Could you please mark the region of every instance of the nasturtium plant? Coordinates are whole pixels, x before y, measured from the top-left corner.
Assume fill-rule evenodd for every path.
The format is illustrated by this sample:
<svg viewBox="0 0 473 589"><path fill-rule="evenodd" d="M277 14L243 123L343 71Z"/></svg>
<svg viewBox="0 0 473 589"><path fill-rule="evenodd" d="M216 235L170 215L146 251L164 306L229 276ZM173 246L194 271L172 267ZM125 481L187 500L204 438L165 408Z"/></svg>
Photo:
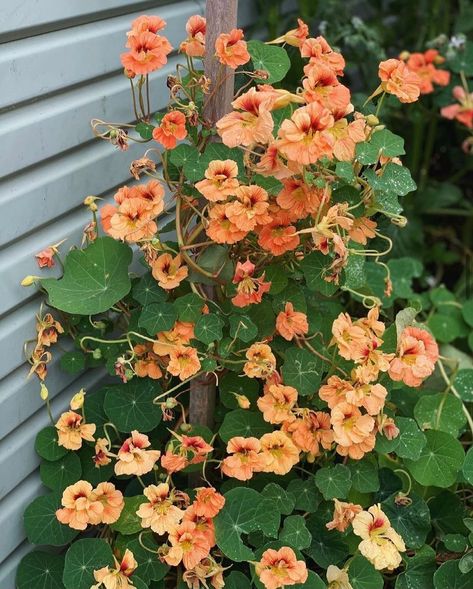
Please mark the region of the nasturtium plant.
<svg viewBox="0 0 473 589"><path fill-rule="evenodd" d="M408 223L413 198L424 199L425 173L417 174L420 145L413 145L413 174L400 158L409 156L410 142L386 126L394 110L401 120L430 84L446 85L450 76L438 51L381 60L377 85L363 104L342 82L346 60L323 36L311 37L306 23L269 42L245 40L242 29L221 30L213 47L206 47L206 20L199 15L189 18L176 72L168 77L169 105L163 112L154 112L148 76L165 65L172 46L161 32L167 24L158 16L141 16L132 23L121 61L131 86L134 125L93 121L95 135L125 151L130 141L150 142L152 147L129 165L134 182L118 188L110 204L90 195L84 201L92 216L81 245L65 255L62 277L26 277L25 286L37 282L45 293L48 310L37 314L37 337L29 357L52 422L36 436L35 449L41 458L40 477L49 492L35 499L24 514L25 530L31 544L54 546L54 553L39 548L26 555L18 568L17 589L176 589L277 589L292 585L296 589L420 589L470 586L473 567L471 510L473 366L467 354L473 317L466 285L458 293L433 283L421 258L404 246L412 237ZM64 413L53 416L46 381L57 339L69 340L59 364L69 375L101 367L111 381L97 391L78 390ZM37 255L40 267L50 267L62 258L57 244ZM470 48L463 57L447 61L466 84ZM461 121L467 100L455 90L464 110L448 107L443 116ZM445 181L435 206L458 203L459 195L445 196ZM234 101L223 103L236 79Z"/></svg>

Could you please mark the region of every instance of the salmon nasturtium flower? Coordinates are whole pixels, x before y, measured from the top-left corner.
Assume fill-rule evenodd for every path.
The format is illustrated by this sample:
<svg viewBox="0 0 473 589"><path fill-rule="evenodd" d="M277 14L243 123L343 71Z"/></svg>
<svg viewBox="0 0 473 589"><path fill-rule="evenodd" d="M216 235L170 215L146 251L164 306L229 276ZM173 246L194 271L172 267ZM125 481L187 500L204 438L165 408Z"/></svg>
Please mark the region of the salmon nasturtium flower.
<svg viewBox="0 0 473 589"><path fill-rule="evenodd" d="M134 346L133 350L137 359L133 366L134 371L137 376L142 378L144 377L148 377L156 380L162 378L162 370L158 363L159 356L153 352L153 345L150 341L143 344L138 344Z"/></svg>
<svg viewBox="0 0 473 589"><path fill-rule="evenodd" d="M292 303L286 302L284 311L281 311L276 318L276 330L282 337L288 341L290 341L295 337L299 337L308 333L309 327L306 314L294 310Z"/></svg>
<svg viewBox="0 0 473 589"><path fill-rule="evenodd" d="M128 37L144 32L150 32L155 34L164 28L165 28L167 23L163 19L158 16L141 15L134 20L131 25L131 30L127 34Z"/></svg>
<svg viewBox="0 0 473 589"><path fill-rule="evenodd" d="M153 208L144 198L130 198L123 201L117 208L110 205L105 205L101 210L101 216L103 228L111 237L133 243L141 240L153 238L158 228L154 219L156 215L153 212Z"/></svg>
<svg viewBox="0 0 473 589"><path fill-rule="evenodd" d="M59 522L77 530L85 530L88 524L97 525L102 522L102 515L104 508L103 504L95 498L92 485L87 481L81 480L76 483L66 488L62 495L61 503L63 507L56 511L56 516Z"/></svg>
<svg viewBox="0 0 473 589"><path fill-rule="evenodd" d="M359 545L359 549L362 555L370 561L376 569L381 570L385 569L389 571L394 570L401 564L402 560L400 552L405 552L406 548L402 538L394 529L391 525L389 520L381 509L379 505L374 505L367 510L357 514L353 520L352 524L354 533L362 539Z"/></svg>
<svg viewBox="0 0 473 589"><path fill-rule="evenodd" d="M288 223L286 218L277 214L273 216L272 221L264 226L259 232L258 244L265 250L271 252L273 255L278 256L295 249L300 243L300 239L295 226Z"/></svg>
<svg viewBox="0 0 473 589"><path fill-rule="evenodd" d="M183 112L175 110L167 113L162 118L159 126L154 128L153 133L153 139L165 147L165 149L173 149L176 145L178 140L182 140L187 136L186 123L186 118Z"/></svg>
<svg viewBox="0 0 473 589"><path fill-rule="evenodd" d="M228 217L227 210L224 204L217 204L209 210L209 222L206 231L208 237L217 243L221 243L234 244L241 240L247 235L247 231L240 230Z"/></svg>
<svg viewBox="0 0 473 589"><path fill-rule="evenodd" d="M295 445L287 434L282 431L275 431L263 435L260 440L261 446L261 453L265 463L263 472L271 472L278 475L282 475L286 474L291 470L293 466L299 462L300 451Z"/></svg>
<svg viewBox="0 0 473 589"><path fill-rule="evenodd" d="M199 15L193 15L188 20L186 26L186 31L188 35L187 39L180 44L180 51L191 57L204 57L205 51L206 19Z"/></svg>
<svg viewBox="0 0 473 589"><path fill-rule="evenodd" d="M166 356L170 354L171 350L175 347L188 344L194 336L194 324L189 322L176 321L172 329L167 331L158 332L156 341L153 344L153 352L159 356Z"/></svg>
<svg viewBox="0 0 473 589"><path fill-rule="evenodd" d="M215 45L216 56L221 63L233 69L248 62L251 59L247 49L247 44L243 39L244 35L242 29L232 29L228 34L224 33L220 34L216 40Z"/></svg>
<svg viewBox="0 0 473 589"><path fill-rule="evenodd" d="M160 287L167 290L171 290L179 286L179 285L188 275L188 267L182 264L182 259L180 254L174 257L168 253L163 253L151 265L152 274Z"/></svg>
<svg viewBox="0 0 473 589"><path fill-rule="evenodd" d="M133 75L146 75L154 71L163 67L167 62L167 55L172 51L172 47L167 38L148 31L133 34L128 37L127 47L129 48L129 52L121 54L121 62L127 72L129 72Z"/></svg>
<svg viewBox="0 0 473 589"><path fill-rule="evenodd" d="M52 247L49 247L36 254L35 257L37 260L38 266L41 268L46 268L44 267L50 268L55 265L54 257L56 253Z"/></svg>
<svg viewBox="0 0 473 589"><path fill-rule="evenodd" d="M434 67L445 62L445 58L442 57L436 49L429 49L423 53L418 52L407 54L406 62L409 69L417 74L421 81L420 90L421 94L428 94L434 92L434 84L441 86L447 86L450 81L450 72ZM400 55L402 60L403 54Z"/></svg>
<svg viewBox="0 0 473 589"><path fill-rule="evenodd" d="M61 415L55 426L58 432L58 445L64 447L69 450L79 450L82 446L82 441L84 440L93 442L96 428L95 424L89 424L83 423L83 417L74 411L67 411Z"/></svg>
<svg viewBox="0 0 473 589"><path fill-rule="evenodd" d="M389 369L389 375L393 381L403 381L407 386L416 387L420 386L425 379L432 374L435 368L435 364L439 357L439 351L437 343L431 334L425 330L415 327L406 327L401 333L395 358L391 362Z"/></svg>
<svg viewBox="0 0 473 589"><path fill-rule="evenodd" d="M297 559L296 555L292 549L288 547L283 547L278 550L272 549L267 549L262 555L260 561L256 563L255 570L260 582L264 585L266 589L277 589L292 585L301 584L305 583L308 577L308 572L305 562Z"/></svg>
<svg viewBox="0 0 473 589"><path fill-rule="evenodd" d="M237 285L237 294L231 299L233 304L238 307L244 307L253 304L259 304L262 300L263 294L269 292L271 286L271 282L264 282L264 274L258 278L252 278L256 267L249 259L245 263L237 262L234 276L232 282Z"/></svg>
<svg viewBox="0 0 473 589"><path fill-rule="evenodd" d="M206 543L209 550L216 545L215 532L215 527L212 518L204 516L199 516L196 512L194 503L186 509L183 520L183 523L188 522L195 524L196 528L196 533L202 536Z"/></svg>
<svg viewBox="0 0 473 589"><path fill-rule="evenodd" d="M251 378L260 378L264 379L269 377L276 369L276 359L269 345L262 343L254 343L249 348L246 353L247 362L243 365L243 370L246 375Z"/></svg>
<svg viewBox="0 0 473 589"><path fill-rule="evenodd" d="M309 30L307 25L302 19L298 18L297 21L298 25L296 29L292 29L283 35L272 41L268 42L268 44L281 44L285 43L294 47L300 47L306 39L308 35Z"/></svg>
<svg viewBox="0 0 473 589"><path fill-rule="evenodd" d="M218 514L225 504L225 498L212 487L204 487L198 489L193 505L196 515L200 517L214 518Z"/></svg>
<svg viewBox="0 0 473 589"><path fill-rule="evenodd" d="M95 446L95 455L93 456L93 460L96 468L99 468L108 464L111 463L112 460L109 455L109 443L107 439L103 438L97 438Z"/></svg>
<svg viewBox="0 0 473 589"><path fill-rule="evenodd" d="M410 103L418 100L420 93L422 84L422 80L415 72L410 70L406 63L397 59L389 59L380 63L378 74L381 81L381 90L394 95L403 103Z"/></svg>
<svg viewBox="0 0 473 589"><path fill-rule="evenodd" d="M268 193L262 187L256 185L240 186L236 191L236 200L225 205L227 218L240 230L248 232L254 230L257 225L264 225L271 222L271 217L268 213L269 204L268 199Z"/></svg>
<svg viewBox="0 0 473 589"><path fill-rule="evenodd" d="M281 429L290 436L293 442L299 450L308 454L307 458L309 462L313 461L321 452L320 447L326 450L330 450L333 443L333 432L331 428L330 418L330 414L320 411L315 411L304 409L301 416L291 421L284 422Z"/></svg>
<svg viewBox="0 0 473 589"><path fill-rule="evenodd" d="M459 86L455 86L452 92L454 97L459 103L454 104L441 108L441 116L450 120L455 119L462 124L471 130L473 127L473 92L467 93L463 87Z"/></svg>
<svg viewBox="0 0 473 589"><path fill-rule="evenodd" d="M93 501L98 502L104 507L101 513L101 523L112 524L118 520L125 504L122 493L110 482L102 482L92 491L92 497Z"/></svg>
<svg viewBox="0 0 473 589"><path fill-rule="evenodd" d="M253 437L245 438L239 436L229 439L226 450L229 455L222 462L221 468L223 473L228 476L243 481L250 480L255 472L260 472L264 466L264 460L261 454L261 443L257 438Z"/></svg>
<svg viewBox="0 0 473 589"><path fill-rule="evenodd" d="M171 545L167 553L163 556L163 560L171 566L177 566L182 562L186 569L192 569L204 558L208 556L210 550L205 536L197 531L196 524L189 521L184 521L170 533L168 538Z"/></svg>
<svg viewBox="0 0 473 589"><path fill-rule="evenodd" d="M375 421L372 416L362 413L357 407L345 402L341 402L331 410L331 422L334 434L334 440L337 444L337 452L344 456L349 456L353 459L361 459L365 453L370 451L374 448L375 442Z"/></svg>
<svg viewBox="0 0 473 589"><path fill-rule="evenodd" d="M296 389L290 386L285 386L281 384L273 384L268 387L263 396L259 397L257 401L258 407L263 414L264 421L274 424L279 424L287 421L291 421L296 418L291 412L297 401L298 393Z"/></svg>
<svg viewBox="0 0 473 589"><path fill-rule="evenodd" d="M201 364L196 349L190 346L184 346L180 345L173 348L169 353L170 362L167 367L167 371L171 374L178 377L182 381L183 381L197 373L201 369Z"/></svg>
<svg viewBox="0 0 473 589"><path fill-rule="evenodd" d="M160 451L156 450L146 450L151 444L147 435L139 433L135 430L131 432L131 436L124 441L118 452L118 460L115 466L115 473L118 475L135 475L140 476L152 470L155 463L160 458Z"/></svg>
<svg viewBox="0 0 473 589"><path fill-rule="evenodd" d="M360 505L341 501L334 499L334 511L332 520L325 525L330 530L335 529L341 532L346 531L356 515L364 509Z"/></svg>
<svg viewBox="0 0 473 589"><path fill-rule="evenodd" d="M345 61L343 57L340 53L334 51L324 37L320 36L316 38L307 38L300 47L300 53L303 58L309 58L309 63L304 68L304 73L308 76L313 69L328 69L333 72L336 76L343 76L343 72L345 65Z"/></svg>
<svg viewBox="0 0 473 589"><path fill-rule="evenodd" d="M142 519L141 524L143 528L151 528L152 531L160 535L169 533L177 527L183 518L184 511L175 505L175 497L173 491L170 491L168 483L161 483L158 485L150 485L142 491L149 501L148 503L142 503L136 513Z"/></svg>
<svg viewBox="0 0 473 589"><path fill-rule="evenodd" d="M103 587L105 589L125 589L134 587L131 577L138 566L133 554L128 548L124 554L124 555L120 563L114 556L115 568L110 568L109 565L98 570L94 570L94 577L97 583L90 588L93 589L99 589Z"/></svg>
<svg viewBox="0 0 473 589"><path fill-rule="evenodd" d="M229 196L234 196L239 185L238 178L238 166L236 162L228 160L214 160L210 162L205 172L205 179L200 181L195 184L195 188L208 200L212 202L224 201Z"/></svg>

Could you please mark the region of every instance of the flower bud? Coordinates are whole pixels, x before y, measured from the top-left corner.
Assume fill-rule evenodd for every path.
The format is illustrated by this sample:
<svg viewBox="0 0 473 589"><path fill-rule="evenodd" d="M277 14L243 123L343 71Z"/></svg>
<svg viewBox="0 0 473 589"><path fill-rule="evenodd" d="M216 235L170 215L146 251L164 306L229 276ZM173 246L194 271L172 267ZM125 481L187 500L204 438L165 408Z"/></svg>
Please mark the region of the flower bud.
<svg viewBox="0 0 473 589"><path fill-rule="evenodd" d="M399 59L403 61L407 61L408 60L410 56L410 52L408 51L404 51L400 53L399 58Z"/></svg>
<svg viewBox="0 0 473 589"><path fill-rule="evenodd" d="M165 402L165 405L167 409L174 409L177 405L178 404L177 400L173 397L169 397Z"/></svg>
<svg viewBox="0 0 473 589"><path fill-rule="evenodd" d="M407 218L403 216L399 215L400 216L392 217L390 222L402 228L406 226L408 222Z"/></svg>
<svg viewBox="0 0 473 589"><path fill-rule="evenodd" d="M40 277L31 275L28 275L22 280L20 284L25 287L33 285L37 280L40 280Z"/></svg>
<svg viewBox="0 0 473 589"><path fill-rule="evenodd" d="M182 423L180 427L180 430L186 433L187 432L189 432L192 428L192 424Z"/></svg>
<svg viewBox="0 0 473 589"><path fill-rule="evenodd" d="M95 202L96 201L98 197L90 195L91 196L88 196L84 199L83 204L89 208L92 212L97 212L98 208Z"/></svg>
<svg viewBox="0 0 473 589"><path fill-rule="evenodd" d="M43 401L45 401L47 400L49 396L49 392L48 389L44 383L41 383L40 388L40 396Z"/></svg>
<svg viewBox="0 0 473 589"><path fill-rule="evenodd" d="M127 381L131 380L133 378L134 374L133 370L127 368L126 370L125 368L125 377Z"/></svg>
<svg viewBox="0 0 473 589"><path fill-rule="evenodd" d="M102 358L102 352L100 348L96 348L92 353L92 357L96 360L98 360Z"/></svg>
<svg viewBox="0 0 473 589"><path fill-rule="evenodd" d="M369 126L374 127L379 124L379 120L378 117L373 114L370 114L366 116L366 122Z"/></svg>
<svg viewBox="0 0 473 589"><path fill-rule="evenodd" d="M123 74L124 72L125 77L127 77L129 79L133 79L135 77L135 73L134 72L130 70L125 68Z"/></svg>
<svg viewBox="0 0 473 589"><path fill-rule="evenodd" d="M251 404L248 398L244 395L234 393L234 395L238 404L241 409L249 409L249 408Z"/></svg>
<svg viewBox="0 0 473 589"><path fill-rule="evenodd" d="M80 409L83 407L86 391L85 393L84 389L79 389L81 390L72 397L70 404L70 408L75 411Z"/></svg>

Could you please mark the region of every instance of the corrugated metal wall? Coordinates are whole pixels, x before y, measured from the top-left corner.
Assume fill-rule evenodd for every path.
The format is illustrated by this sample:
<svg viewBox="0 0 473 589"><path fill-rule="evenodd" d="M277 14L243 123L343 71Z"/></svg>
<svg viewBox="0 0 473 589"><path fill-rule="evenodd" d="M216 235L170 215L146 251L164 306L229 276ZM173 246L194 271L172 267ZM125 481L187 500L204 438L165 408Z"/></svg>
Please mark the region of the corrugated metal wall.
<svg viewBox="0 0 473 589"><path fill-rule="evenodd" d="M128 163L143 150L139 145L124 153L116 152L109 144L93 140L89 124L92 116L112 121L124 121L130 118L130 98L119 60L131 20L142 13L159 14L169 23L165 32L174 47L183 38L185 22L190 15L204 12L205 1L190 0L159 2L124 0L16 0L1 3L0 12L0 276L0 589L13 589L16 566L22 556L31 549L25 540L22 521L23 509L42 491L38 473L38 461L33 448L36 434L48 421L40 397L37 379L25 380L28 370L23 354L24 341L34 336L34 320L40 301L32 289L22 288L19 283L25 275L38 273L33 254L66 237L69 245L77 243L88 217L81 204L87 194L110 196L114 188L128 181ZM103 373L92 370L78 379L61 373L53 363L47 381L56 415L65 408L72 394L81 387L90 388L100 381ZM163 82L173 68L175 56L168 67L151 76L156 109L164 107L167 97ZM255 19L255 0L240 0L240 26L247 26Z"/></svg>

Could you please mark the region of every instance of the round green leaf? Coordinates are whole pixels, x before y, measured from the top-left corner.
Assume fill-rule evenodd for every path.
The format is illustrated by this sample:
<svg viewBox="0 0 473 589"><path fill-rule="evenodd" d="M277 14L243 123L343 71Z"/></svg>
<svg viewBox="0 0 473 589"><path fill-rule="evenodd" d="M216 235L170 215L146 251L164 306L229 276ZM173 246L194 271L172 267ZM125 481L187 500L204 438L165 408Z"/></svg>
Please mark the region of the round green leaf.
<svg viewBox="0 0 473 589"><path fill-rule="evenodd" d="M329 273L329 268L330 264L328 259L320 252L313 252L303 258L300 265L303 272L307 287L310 290L318 292L326 296L332 295L337 289L337 285L333 282L328 282L324 279Z"/></svg>
<svg viewBox="0 0 473 589"><path fill-rule="evenodd" d="M414 556L410 557L406 555L403 556L406 567L405 571L398 575L395 585L396 589L432 589L433 583L433 575L436 569L435 552L430 546L424 545L421 549L416 552Z"/></svg>
<svg viewBox="0 0 473 589"><path fill-rule="evenodd" d="M350 582L353 588L354 589L382 589L384 585L384 581L382 576L366 558L358 554L350 562L348 571Z"/></svg>
<svg viewBox="0 0 473 589"><path fill-rule="evenodd" d="M257 327L250 318L244 315L235 314L235 315L230 316L229 320L230 326L230 336L235 339L237 338L246 343L250 342L256 338L258 331Z"/></svg>
<svg viewBox="0 0 473 589"><path fill-rule="evenodd" d="M137 379L125 384L113 386L108 388L105 396L104 407L105 412L109 418L121 432L130 432L133 430L137 430L141 432L148 432L155 428L160 422L162 417L162 413L159 405L153 403L153 399L158 395L161 390L160 385L150 379Z"/></svg>
<svg viewBox="0 0 473 589"><path fill-rule="evenodd" d="M219 437L226 443L233 437L237 436L250 437L260 437L264 434L273 430L272 426L264 420L261 413L247 410L237 409L238 410L228 412L225 416L224 420L219 430Z"/></svg>
<svg viewBox="0 0 473 589"><path fill-rule="evenodd" d="M323 368L323 364L321 360L307 350L296 348L289 348L285 355L285 360L282 369L283 380L286 385L294 387L301 396L313 394L317 391L321 380L321 376Z"/></svg>
<svg viewBox="0 0 473 589"><path fill-rule="evenodd" d="M111 525L112 529L124 535L131 535L141 531L142 530L141 519L136 513L142 503L147 503L147 499L142 495L129 497L124 498L125 505L118 520Z"/></svg>
<svg viewBox="0 0 473 589"><path fill-rule="evenodd" d="M83 446L78 454L81 462L82 473L81 478L90 482L93 486L97 486L101 482L105 482L112 478L114 471L114 466L113 461L106 465L98 467L96 467L93 457L95 456L95 452L94 447L88 446Z"/></svg>
<svg viewBox="0 0 473 589"><path fill-rule="evenodd" d="M340 464L330 465L319 469L315 475L315 482L318 488L326 500L336 498L341 499L346 498L351 487L352 483L350 470L347 466Z"/></svg>
<svg viewBox="0 0 473 589"><path fill-rule="evenodd" d="M398 417L395 421L400 431L399 435L396 439L397 443L394 450L395 453L402 458L407 458L412 460L416 460L420 457L422 450L426 444L426 438L423 432L419 428L414 419L402 417Z"/></svg>
<svg viewBox="0 0 473 589"><path fill-rule="evenodd" d="M448 550L452 552L456 552L461 553L465 551L468 546L468 539L461 534L446 534L442 539L443 543Z"/></svg>
<svg viewBox="0 0 473 589"><path fill-rule="evenodd" d="M255 70L261 70L267 72L268 77L257 79L256 82L261 83L273 84L282 80L290 69L291 62L285 49L274 45L269 45L257 40L250 40L247 44L249 54Z"/></svg>
<svg viewBox="0 0 473 589"><path fill-rule="evenodd" d="M50 494L38 497L26 508L24 515L24 524L27 537L30 542L34 544L43 545L48 544L54 546L62 546L70 542L79 532L61 523L57 520L56 511L61 507L60 502L61 496L58 492Z"/></svg>
<svg viewBox="0 0 473 589"><path fill-rule="evenodd" d="M430 513L427 504L422 498L415 494L409 495L410 503L403 501L397 500L398 495L396 492L383 502L382 506L391 523L394 528L401 536L408 547L413 548L419 548L423 546L431 528Z"/></svg>
<svg viewBox="0 0 473 589"><path fill-rule="evenodd" d="M190 293L178 298L173 302L177 311L178 319L185 322L191 322L195 323L201 316L204 303L201 297L194 293Z"/></svg>
<svg viewBox="0 0 473 589"><path fill-rule="evenodd" d="M64 564L64 557L59 555L49 553L42 551L34 551L27 554L21 561L18 567L16 578L16 589L64 589L62 579Z"/></svg>
<svg viewBox="0 0 473 589"><path fill-rule="evenodd" d="M130 291L131 285L128 269L132 259L132 249L127 245L108 237L102 237L97 239L84 250L71 250L65 259L63 276L59 279L51 278L41 280L41 285L48 293L51 306L68 313L83 315L93 315L107 311Z"/></svg>
<svg viewBox="0 0 473 589"><path fill-rule="evenodd" d="M264 277L265 281L271 282L270 290L269 292L273 295L277 294L283 291L286 287L288 283L288 277L286 269L279 265L275 264L267 266L265 269Z"/></svg>
<svg viewBox="0 0 473 589"><path fill-rule="evenodd" d="M310 546L312 539L311 533L307 530L304 517L297 515L288 516L284 521L283 528L279 536L279 540L285 545L300 550L307 548Z"/></svg>
<svg viewBox="0 0 473 589"><path fill-rule="evenodd" d="M470 447L466 455L465 460L463 466L463 474L465 478L469 483L473 485L473 447Z"/></svg>
<svg viewBox="0 0 473 589"><path fill-rule="evenodd" d="M470 551L463 555L461 559L460 558L459 567L460 571L464 574L470 573L473 569L473 551Z"/></svg>
<svg viewBox="0 0 473 589"><path fill-rule="evenodd" d="M434 585L435 589L470 589L473 585L473 570L466 574L462 573L459 568L459 560L451 560L442 564L437 570L434 575Z"/></svg>
<svg viewBox="0 0 473 589"><path fill-rule="evenodd" d="M148 333L153 336L162 331L166 331L172 328L177 318L177 313L175 307L170 303L160 302L158 303L152 303L143 308L138 321L139 326L145 328Z"/></svg>
<svg viewBox="0 0 473 589"><path fill-rule="evenodd" d="M196 323L194 330L196 339L206 344L209 344L222 339L224 322L218 314L208 314L206 315L202 315Z"/></svg>
<svg viewBox="0 0 473 589"><path fill-rule="evenodd" d="M60 363L61 369L70 374L76 374L84 370L86 362L86 356L81 352L76 350L74 351L66 352L61 356Z"/></svg>
<svg viewBox="0 0 473 589"><path fill-rule="evenodd" d="M448 433L431 430L424 432L427 440L426 446L422 450L419 459L415 461L406 459L405 463L416 481L425 486L449 487L456 481L458 473L462 466L464 458L464 451L460 442Z"/></svg>
<svg viewBox="0 0 473 589"><path fill-rule="evenodd" d="M366 458L361 460L353 461L348 465L351 475L352 485L354 489L362 493L368 493L377 491L379 488L379 480L377 464L368 458Z"/></svg>
<svg viewBox="0 0 473 589"><path fill-rule="evenodd" d="M151 273L147 273L133 286L132 293L133 298L140 303L144 307L145 307L152 303L164 302L167 297L167 291L161 288L153 277Z"/></svg>
<svg viewBox="0 0 473 589"><path fill-rule="evenodd" d="M292 513L295 505L295 501L292 495L288 494L281 486L275 483L270 483L265 486L261 494L264 498L271 500L272 508L278 511L282 514L288 515Z"/></svg>
<svg viewBox="0 0 473 589"><path fill-rule="evenodd" d="M311 513L316 511L322 499L321 495L318 490L315 484L315 477L310 477L307 479L301 479L297 478L291 480L287 488L287 493L293 497L295 501L295 509L302 511Z"/></svg>
<svg viewBox="0 0 473 589"><path fill-rule="evenodd" d="M35 450L40 457L44 459L53 461L58 460L67 454L67 449L58 445L57 429L52 426L47 426L37 434L35 444Z"/></svg>
<svg viewBox="0 0 473 589"><path fill-rule="evenodd" d="M244 395L249 399L253 407L256 407L256 401L259 395L259 382L255 379L250 379L246 377L242 377L232 372L229 372L219 379L219 393L222 404L226 407L232 409L237 409L239 406L236 399L235 394Z"/></svg>
<svg viewBox="0 0 473 589"><path fill-rule="evenodd" d="M348 546L343 540L341 534L335 530L326 530L325 523L319 522L318 513L309 517L306 522L307 527L312 536L312 543L305 551L318 565L325 569L331 564L338 564L345 559L349 552Z"/></svg>
<svg viewBox="0 0 473 589"><path fill-rule="evenodd" d="M469 326L473 327L473 299L470 299L465 302L464 303L462 307L462 314L465 321Z"/></svg>
<svg viewBox="0 0 473 589"><path fill-rule="evenodd" d="M225 589L252 589L251 583L249 579L242 573L238 571L232 571L229 575L224 578L225 582Z"/></svg>
<svg viewBox="0 0 473 589"><path fill-rule="evenodd" d="M448 314L437 313L430 318L428 322L428 326L437 340L442 343L449 343L456 339L460 335L461 329L461 325L459 321L456 317L447 315Z"/></svg>
<svg viewBox="0 0 473 589"><path fill-rule="evenodd" d="M453 385L458 392L462 399L466 402L473 402L473 369L460 369L456 375Z"/></svg>
<svg viewBox="0 0 473 589"><path fill-rule="evenodd" d="M40 476L43 484L53 490L62 491L68 486L78 481L81 477L82 472L80 458L74 453L68 453L63 457L56 461L43 461L40 466Z"/></svg>
<svg viewBox="0 0 473 589"><path fill-rule="evenodd" d="M73 543L66 553L63 580L66 589L88 589L96 583L93 572L106 566L112 567L114 563L111 547L105 540L93 538L86 538Z"/></svg>
<svg viewBox="0 0 473 589"><path fill-rule="evenodd" d="M443 431L456 437L466 422L466 418L463 412L463 407L462 402L451 393L446 392L433 395L425 395L419 399L414 409L414 416L420 426L423 430L432 429Z"/></svg>

